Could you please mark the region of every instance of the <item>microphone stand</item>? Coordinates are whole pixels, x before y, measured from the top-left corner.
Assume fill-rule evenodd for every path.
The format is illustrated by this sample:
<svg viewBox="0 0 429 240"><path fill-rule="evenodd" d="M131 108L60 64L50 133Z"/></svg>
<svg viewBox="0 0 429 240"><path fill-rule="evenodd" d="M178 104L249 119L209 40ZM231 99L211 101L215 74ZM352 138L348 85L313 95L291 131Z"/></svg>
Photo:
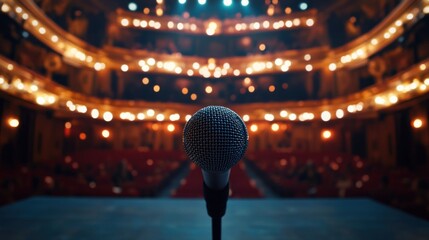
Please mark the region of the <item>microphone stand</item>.
<svg viewBox="0 0 429 240"><path fill-rule="evenodd" d="M213 189L209 187L203 182L203 186L204 196L206 202L206 206L208 215L212 218L212 240L221 240L221 220L224 215L226 211L227 202L229 193L229 183L222 189Z"/></svg>
<svg viewBox="0 0 429 240"><path fill-rule="evenodd" d="M221 218L212 218L212 240L221 240L221 228L222 230L221 222Z"/></svg>

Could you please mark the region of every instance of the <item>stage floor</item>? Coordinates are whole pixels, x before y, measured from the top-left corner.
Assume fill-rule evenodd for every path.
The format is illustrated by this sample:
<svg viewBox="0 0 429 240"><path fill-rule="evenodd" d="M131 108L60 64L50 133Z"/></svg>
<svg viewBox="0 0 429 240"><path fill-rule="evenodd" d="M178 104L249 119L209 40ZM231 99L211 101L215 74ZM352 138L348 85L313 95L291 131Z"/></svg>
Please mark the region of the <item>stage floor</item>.
<svg viewBox="0 0 429 240"><path fill-rule="evenodd" d="M35 197L0 208L0 239L80 239L133 239L147 239L172 240L177 239L196 240L211 239L210 220L206 213L204 200L200 199L143 199ZM223 219L223 240L233 240L242 239L250 240L273 239L292 240L299 239L390 239L429 240L429 222L414 217L367 199L348 199L344 200L330 199L300 199L286 200L282 199L238 200L233 199L228 202L227 214Z"/></svg>

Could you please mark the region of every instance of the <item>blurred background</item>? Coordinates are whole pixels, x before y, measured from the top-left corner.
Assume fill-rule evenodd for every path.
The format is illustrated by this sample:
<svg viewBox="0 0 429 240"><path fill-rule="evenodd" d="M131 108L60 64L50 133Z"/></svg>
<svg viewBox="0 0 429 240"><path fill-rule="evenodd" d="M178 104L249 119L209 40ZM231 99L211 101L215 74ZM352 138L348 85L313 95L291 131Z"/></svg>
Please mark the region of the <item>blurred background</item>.
<svg viewBox="0 0 429 240"><path fill-rule="evenodd" d="M429 103L429 0L380 0L376 1L324 0L255 0L134 0L130 1L100 0L0 0L0 158L0 204L4 205L36 195L73 196L175 198L202 198L201 172L187 158L183 151L182 132L187 120L200 108L209 105L223 105L236 111L246 123L249 134L249 145L246 156L232 171L230 197L237 198L369 198L429 220L429 131L428 125Z"/></svg>

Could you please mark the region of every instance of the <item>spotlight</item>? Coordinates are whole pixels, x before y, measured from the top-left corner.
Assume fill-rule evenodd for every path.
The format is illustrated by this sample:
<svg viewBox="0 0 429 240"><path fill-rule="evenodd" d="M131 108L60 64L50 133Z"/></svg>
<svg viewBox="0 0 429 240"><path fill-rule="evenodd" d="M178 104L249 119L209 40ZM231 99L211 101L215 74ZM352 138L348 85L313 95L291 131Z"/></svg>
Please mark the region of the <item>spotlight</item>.
<svg viewBox="0 0 429 240"><path fill-rule="evenodd" d="M249 0L241 0L241 5L245 7L249 5Z"/></svg>
<svg viewBox="0 0 429 240"><path fill-rule="evenodd" d="M181 4L185 4L186 2L186 0L179 0L180 5Z"/></svg>
<svg viewBox="0 0 429 240"><path fill-rule="evenodd" d="M137 9L137 4L134 2L130 2L128 5L128 9L131 11L136 11Z"/></svg>
<svg viewBox="0 0 429 240"><path fill-rule="evenodd" d="M232 0L223 0L223 4L228 7L232 5Z"/></svg>
<svg viewBox="0 0 429 240"><path fill-rule="evenodd" d="M302 2L301 4L300 2L299 8L302 10L306 10L308 8L308 4L304 2Z"/></svg>
<svg viewBox="0 0 429 240"><path fill-rule="evenodd" d="M201 5L205 5L207 1L205 0L198 0L198 3Z"/></svg>

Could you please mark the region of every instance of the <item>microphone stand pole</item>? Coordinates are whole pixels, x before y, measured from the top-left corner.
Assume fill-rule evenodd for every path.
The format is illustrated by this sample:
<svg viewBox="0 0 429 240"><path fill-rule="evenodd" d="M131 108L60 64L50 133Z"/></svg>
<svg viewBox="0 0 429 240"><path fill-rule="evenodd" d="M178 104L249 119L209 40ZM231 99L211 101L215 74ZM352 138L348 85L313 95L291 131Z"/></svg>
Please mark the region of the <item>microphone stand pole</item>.
<svg viewBox="0 0 429 240"><path fill-rule="evenodd" d="M226 211L227 202L229 193L229 183L222 189L213 189L209 187L203 182L204 199L205 198L208 215L212 218L212 240L221 240L221 220L224 215Z"/></svg>
<svg viewBox="0 0 429 240"><path fill-rule="evenodd" d="M222 227L221 222L221 218L212 218L212 240L221 240L221 231Z"/></svg>

